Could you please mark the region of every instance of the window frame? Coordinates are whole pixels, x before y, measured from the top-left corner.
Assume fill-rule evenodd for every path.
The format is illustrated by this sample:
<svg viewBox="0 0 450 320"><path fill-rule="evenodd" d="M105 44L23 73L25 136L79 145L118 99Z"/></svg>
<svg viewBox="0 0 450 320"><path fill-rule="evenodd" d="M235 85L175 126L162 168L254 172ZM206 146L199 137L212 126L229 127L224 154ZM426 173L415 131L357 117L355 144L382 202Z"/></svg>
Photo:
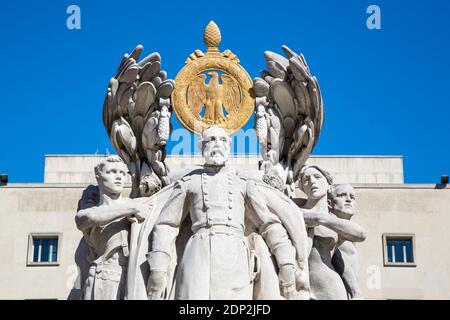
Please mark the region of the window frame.
<svg viewBox="0 0 450 320"><path fill-rule="evenodd" d="M383 253L384 267L417 267L417 259L415 241L415 234L411 233L384 233L382 236ZM411 240L411 250L412 250L411 254L413 262L388 262L387 241L390 240L401 240L406 239Z"/></svg>
<svg viewBox="0 0 450 320"><path fill-rule="evenodd" d="M27 262L27 266L59 266L60 264L61 249L62 235L61 233L30 233L28 236L28 243ZM42 239L45 238L56 238L57 242L57 257L56 261L48 262L33 262L34 250L34 245L33 240L38 239Z"/></svg>

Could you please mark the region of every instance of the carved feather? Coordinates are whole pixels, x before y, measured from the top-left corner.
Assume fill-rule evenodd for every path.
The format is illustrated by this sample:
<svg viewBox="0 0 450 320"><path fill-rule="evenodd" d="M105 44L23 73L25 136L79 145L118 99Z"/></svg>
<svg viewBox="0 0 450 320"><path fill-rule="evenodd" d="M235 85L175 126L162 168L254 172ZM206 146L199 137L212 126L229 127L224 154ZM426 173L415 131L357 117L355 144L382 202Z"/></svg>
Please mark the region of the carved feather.
<svg viewBox="0 0 450 320"><path fill-rule="evenodd" d="M318 140L323 124L324 114L322 97L317 79L312 75L304 57L297 54L286 46L282 46L283 50L288 59L267 50L264 55L267 62L268 71L261 71L261 78L254 78L254 90L256 95L261 98L263 93L271 104L268 109L270 122L268 129L269 137L265 146L263 146L262 151L268 153L263 155L264 159L269 158L275 166L279 161L289 172L293 179L297 179L299 171L310 155Z"/></svg>
<svg viewBox="0 0 450 320"><path fill-rule="evenodd" d="M159 61L157 61L152 63L150 62L143 67L140 73L140 81L143 82L151 81L153 78L159 75L161 65Z"/></svg>
<svg viewBox="0 0 450 320"><path fill-rule="evenodd" d="M134 93L133 99L135 103L136 113L144 117L147 113L150 107L155 101L156 90L154 86L151 82L142 82L137 88Z"/></svg>
<svg viewBox="0 0 450 320"><path fill-rule="evenodd" d="M132 174L132 196L139 196L139 190L135 188L146 174L145 165L154 166L152 162L157 160L163 163L164 157L158 160L151 154L165 154L165 142L168 138L171 129L170 120L170 96L175 86L175 81L166 79L168 74L161 69L161 56L157 53L152 53L137 63L139 57L144 50L143 46L138 45L130 54L125 54L122 59L114 77L110 80L103 107L103 122L111 141L120 157L124 160ZM158 176L165 184L170 182L169 176ZM164 108L164 118L160 119L161 109ZM158 170L163 175L167 175L167 170ZM165 101L164 105L160 105L160 98ZM161 163L155 165L161 167Z"/></svg>
<svg viewBox="0 0 450 320"><path fill-rule="evenodd" d="M202 110L202 109L206 102L206 93L205 86L206 74L198 74L194 79L189 85L187 89L187 98L188 106L194 114L199 116Z"/></svg>
<svg viewBox="0 0 450 320"><path fill-rule="evenodd" d="M164 80L160 85L157 90L157 94L156 97L157 99L162 98L166 99L170 97L175 87L175 81L171 80Z"/></svg>
<svg viewBox="0 0 450 320"><path fill-rule="evenodd" d="M269 91L270 87L268 83L264 80L260 78L256 77L253 81L254 84L253 89L254 92L257 97L266 97L269 95Z"/></svg>
<svg viewBox="0 0 450 320"><path fill-rule="evenodd" d="M237 112L241 103L241 95L239 86L236 80L230 76L226 74L221 74L220 78L222 82L221 91L221 96L220 98L227 113Z"/></svg>

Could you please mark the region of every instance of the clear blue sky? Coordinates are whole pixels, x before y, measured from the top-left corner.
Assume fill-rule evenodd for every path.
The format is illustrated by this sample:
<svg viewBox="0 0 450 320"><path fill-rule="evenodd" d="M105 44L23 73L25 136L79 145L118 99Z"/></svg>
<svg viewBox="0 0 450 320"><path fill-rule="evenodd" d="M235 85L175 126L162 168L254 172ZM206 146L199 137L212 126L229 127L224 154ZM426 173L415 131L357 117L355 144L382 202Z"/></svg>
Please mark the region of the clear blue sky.
<svg viewBox="0 0 450 320"><path fill-rule="evenodd" d="M243 65L253 78L265 67L264 50L281 51L281 45L286 44L296 51L304 53L313 72L319 79L325 102L326 120L318 145L314 151L315 155L403 155L406 183L437 183L441 174L450 173L449 123L450 51L450 1L378 1L349 0L343 1L242 1L195 1L51 1L10 1L2 3L0 15L0 60L2 64L0 82L1 133L0 138L0 172L9 174L11 182L43 182L44 154L90 154L112 148L103 127L101 115L103 101L109 78L113 76L123 54L130 51L138 44L144 44L146 54L158 50L162 56L163 67L173 79L187 57L195 48L203 49L202 33L205 25L213 18L222 30L222 49L229 48L238 55ZM372 3L381 7L382 30L366 29L366 9ZM68 30L66 26L66 9L71 3L81 7L81 30Z"/></svg>

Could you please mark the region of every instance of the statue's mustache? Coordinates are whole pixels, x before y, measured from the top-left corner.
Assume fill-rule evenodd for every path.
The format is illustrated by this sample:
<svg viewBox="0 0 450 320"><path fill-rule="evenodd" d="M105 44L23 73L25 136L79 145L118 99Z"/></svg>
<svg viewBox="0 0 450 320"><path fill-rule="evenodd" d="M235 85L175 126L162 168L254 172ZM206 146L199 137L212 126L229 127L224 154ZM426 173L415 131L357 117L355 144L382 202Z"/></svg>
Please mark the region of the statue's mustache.
<svg viewBox="0 0 450 320"><path fill-rule="evenodd" d="M210 155L212 156L219 155L224 156L224 154L225 154L223 149L219 148L214 148L210 151Z"/></svg>

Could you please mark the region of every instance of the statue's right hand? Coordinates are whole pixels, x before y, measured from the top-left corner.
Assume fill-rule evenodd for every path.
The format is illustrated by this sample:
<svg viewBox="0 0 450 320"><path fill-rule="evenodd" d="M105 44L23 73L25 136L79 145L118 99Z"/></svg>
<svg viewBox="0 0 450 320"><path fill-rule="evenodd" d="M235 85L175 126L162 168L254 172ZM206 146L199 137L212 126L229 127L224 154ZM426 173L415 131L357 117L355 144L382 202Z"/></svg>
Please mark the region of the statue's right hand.
<svg viewBox="0 0 450 320"><path fill-rule="evenodd" d="M147 286L147 291L148 299L151 300L163 300L167 285L167 273L163 271L151 271L148 281Z"/></svg>
<svg viewBox="0 0 450 320"><path fill-rule="evenodd" d="M279 278L279 282L281 293L282 296L286 299L291 300L295 299L296 293L296 277L295 272L296 268L294 266L290 265L284 265L280 267L280 268L278 276Z"/></svg>

